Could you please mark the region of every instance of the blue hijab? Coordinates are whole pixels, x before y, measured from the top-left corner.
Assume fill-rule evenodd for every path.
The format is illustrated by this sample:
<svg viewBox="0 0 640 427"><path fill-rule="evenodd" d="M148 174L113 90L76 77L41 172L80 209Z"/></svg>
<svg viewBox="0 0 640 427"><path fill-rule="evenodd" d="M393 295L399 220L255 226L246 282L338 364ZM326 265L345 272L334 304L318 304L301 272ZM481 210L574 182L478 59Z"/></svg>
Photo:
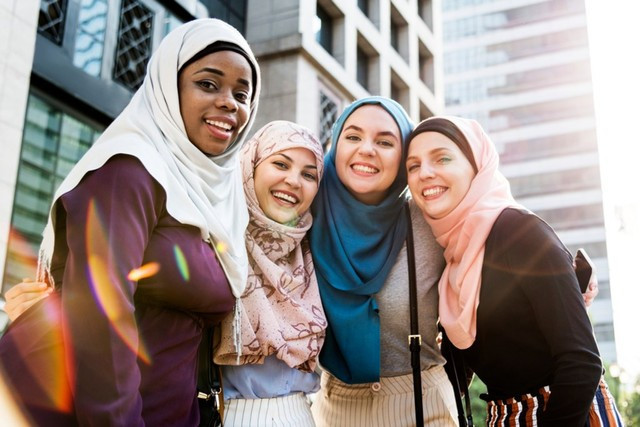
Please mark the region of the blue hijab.
<svg viewBox="0 0 640 427"><path fill-rule="evenodd" d="M382 97L368 97L356 101L346 108L332 128L332 146L325 159L325 173L312 208L314 220L310 235L310 243L321 296L329 325L325 342L320 355L320 364L343 382L351 384L378 381L380 376L380 322L375 294L380 291L405 241L407 230L407 221L403 211L407 182L403 153L397 177L389 189L387 196L377 205L367 205L356 200L338 178L335 166L336 152L339 136L348 117L358 108L364 105L379 105L393 117L401 132L403 151L406 140L413 128L413 124L404 109L395 101Z"/></svg>

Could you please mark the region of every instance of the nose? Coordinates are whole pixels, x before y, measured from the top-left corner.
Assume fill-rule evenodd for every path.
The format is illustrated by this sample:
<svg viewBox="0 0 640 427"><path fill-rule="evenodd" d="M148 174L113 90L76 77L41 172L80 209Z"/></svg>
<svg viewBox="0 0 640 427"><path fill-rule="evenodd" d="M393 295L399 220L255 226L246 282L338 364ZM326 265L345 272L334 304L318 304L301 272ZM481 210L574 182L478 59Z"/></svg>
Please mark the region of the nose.
<svg viewBox="0 0 640 427"><path fill-rule="evenodd" d="M435 175L435 171L432 165L428 162L425 162L420 165L420 179L426 179L433 178Z"/></svg>
<svg viewBox="0 0 640 427"><path fill-rule="evenodd" d="M292 187L293 188L299 188L300 186L300 181L299 176L297 173L291 172L290 174L289 172L285 178L285 183Z"/></svg>
<svg viewBox="0 0 640 427"><path fill-rule="evenodd" d="M235 99L231 90L222 90L216 95L215 103L218 108L234 112L238 109L237 103Z"/></svg>
<svg viewBox="0 0 640 427"><path fill-rule="evenodd" d="M363 140L359 147L358 152L366 156L372 156L376 153L375 152L374 142L370 140L366 139L367 140Z"/></svg>

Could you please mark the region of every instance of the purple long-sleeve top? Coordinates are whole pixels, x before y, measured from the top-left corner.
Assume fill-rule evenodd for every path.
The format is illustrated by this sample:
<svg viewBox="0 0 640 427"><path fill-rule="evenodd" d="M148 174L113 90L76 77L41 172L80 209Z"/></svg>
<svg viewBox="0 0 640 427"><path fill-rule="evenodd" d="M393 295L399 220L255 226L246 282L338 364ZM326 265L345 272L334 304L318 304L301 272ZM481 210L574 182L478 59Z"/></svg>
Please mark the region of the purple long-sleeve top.
<svg viewBox="0 0 640 427"><path fill-rule="evenodd" d="M77 187L60 198L57 205L56 243L52 263L52 273L61 296L62 339L57 341L53 332L50 338L52 347L64 343L68 382L72 397L76 420L81 425L185 425L196 425L199 417L196 396L196 368L197 350L205 324L218 322L232 309L234 300L226 278L212 248L202 240L199 229L179 223L166 212L166 193L135 157L120 155L111 159L101 168L86 175ZM156 273L136 281L128 273L150 263L160 268ZM25 386L31 376L16 371L13 381ZM25 327L29 316L20 325L20 317L6 335ZM0 343L0 352L7 353L7 342ZM59 326L52 323L46 326L53 330Z"/></svg>

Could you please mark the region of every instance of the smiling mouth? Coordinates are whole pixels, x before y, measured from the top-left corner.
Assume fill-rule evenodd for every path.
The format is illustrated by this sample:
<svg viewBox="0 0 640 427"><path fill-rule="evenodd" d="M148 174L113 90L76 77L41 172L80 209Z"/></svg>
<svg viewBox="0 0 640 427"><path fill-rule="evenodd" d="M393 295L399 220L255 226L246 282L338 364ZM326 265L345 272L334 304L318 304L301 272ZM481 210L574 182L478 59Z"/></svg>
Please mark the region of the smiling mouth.
<svg viewBox="0 0 640 427"><path fill-rule="evenodd" d="M352 165L351 168L355 171L361 173L370 174L374 174L379 172L380 171L376 168L372 167L363 165Z"/></svg>
<svg viewBox="0 0 640 427"><path fill-rule="evenodd" d="M443 187L434 187L423 190L422 195L424 197L434 197L439 195L445 192L447 189Z"/></svg>
<svg viewBox="0 0 640 427"><path fill-rule="evenodd" d="M205 120L205 121L208 125L213 126L218 129L225 132L231 132L234 128L235 127L230 124L225 122L213 120Z"/></svg>
<svg viewBox="0 0 640 427"><path fill-rule="evenodd" d="M294 205L297 204L299 200L295 197L289 194L277 191L273 191L271 194L277 199L284 202L288 204Z"/></svg>

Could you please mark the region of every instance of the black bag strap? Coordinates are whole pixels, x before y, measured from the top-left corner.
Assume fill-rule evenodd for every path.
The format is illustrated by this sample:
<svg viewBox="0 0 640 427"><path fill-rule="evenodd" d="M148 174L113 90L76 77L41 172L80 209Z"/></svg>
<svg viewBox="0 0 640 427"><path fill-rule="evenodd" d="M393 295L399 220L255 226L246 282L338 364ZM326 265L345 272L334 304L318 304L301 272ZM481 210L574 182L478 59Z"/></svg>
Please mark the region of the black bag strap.
<svg viewBox="0 0 640 427"><path fill-rule="evenodd" d="M202 339L198 351L197 398L207 401L211 401L214 408L216 408L222 417L223 413L223 393L221 369L213 360L214 337L215 327L208 327L204 330Z"/></svg>
<svg viewBox="0 0 640 427"><path fill-rule="evenodd" d="M421 341L421 336L419 332L417 293L415 259L411 213L409 203L405 203L405 209L407 217L408 227L406 242L408 266L410 306L410 325L409 346L411 353L411 363L413 376L414 394L414 399L417 427L424 427L424 422L422 400L421 369L420 359Z"/></svg>

